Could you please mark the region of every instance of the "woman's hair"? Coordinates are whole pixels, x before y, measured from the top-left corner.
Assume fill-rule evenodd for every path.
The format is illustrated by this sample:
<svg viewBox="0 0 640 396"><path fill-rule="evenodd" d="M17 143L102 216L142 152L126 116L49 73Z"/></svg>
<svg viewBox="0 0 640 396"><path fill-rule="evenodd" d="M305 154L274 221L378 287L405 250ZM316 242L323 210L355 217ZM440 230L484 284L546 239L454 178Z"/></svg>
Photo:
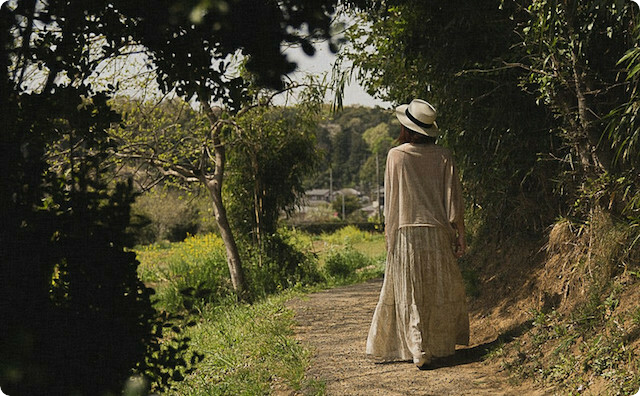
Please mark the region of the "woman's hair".
<svg viewBox="0 0 640 396"><path fill-rule="evenodd" d="M414 131L408 128L401 124L401 131L398 140L400 144L406 143L421 144L435 144L437 138L428 136Z"/></svg>

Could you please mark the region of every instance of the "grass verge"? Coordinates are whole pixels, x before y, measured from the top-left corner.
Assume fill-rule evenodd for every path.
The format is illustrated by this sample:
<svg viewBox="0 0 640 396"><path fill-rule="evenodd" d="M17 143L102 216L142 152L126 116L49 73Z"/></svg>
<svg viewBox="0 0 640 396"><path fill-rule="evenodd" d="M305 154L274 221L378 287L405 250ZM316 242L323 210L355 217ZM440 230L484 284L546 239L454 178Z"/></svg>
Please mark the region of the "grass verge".
<svg viewBox="0 0 640 396"><path fill-rule="evenodd" d="M306 395L324 394L324 384L304 377L310 362L310 351L296 340L293 333L294 313L284 305L290 299L310 290L358 282L381 276L384 271L384 237L348 227L333 234L318 237L302 233L289 236L297 248L313 259L315 269L324 277L321 283L313 285L298 284L294 288L262 298L252 304L242 304L229 297L231 293L224 257L224 248L219 238L213 235L191 237L180 243L147 246L138 249L139 273L143 281L156 291L154 302L156 310L186 317L183 322L192 324L166 333L166 345L172 344L172 337L187 338L187 349L182 355L186 360L195 359L189 366L188 374L175 376L168 391L162 393L170 395L255 395L302 392ZM245 263L250 266L256 263Z"/></svg>
<svg viewBox="0 0 640 396"><path fill-rule="evenodd" d="M304 390L306 395L322 394L323 390L322 384L307 381L304 374L309 364L310 352L293 337L293 330L294 323L293 312L285 307L285 302L298 292L288 291L252 305L229 304L221 305L207 305L200 314L196 325L188 329L185 334L191 338L190 348L205 356L195 371L176 383L168 395L194 396L217 395L262 395L272 393L276 390L289 392Z"/></svg>

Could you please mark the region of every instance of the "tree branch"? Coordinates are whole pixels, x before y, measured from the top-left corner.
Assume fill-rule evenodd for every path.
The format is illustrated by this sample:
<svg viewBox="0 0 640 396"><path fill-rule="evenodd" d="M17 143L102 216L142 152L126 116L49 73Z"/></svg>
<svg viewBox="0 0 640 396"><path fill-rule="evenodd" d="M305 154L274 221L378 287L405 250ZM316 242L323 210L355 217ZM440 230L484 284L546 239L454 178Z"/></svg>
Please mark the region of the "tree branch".
<svg viewBox="0 0 640 396"><path fill-rule="evenodd" d="M166 176L173 176L178 177L187 182L191 183L200 181L194 170L182 165L171 163L153 156L149 156L137 154L117 152L113 154L118 158L121 158L127 160L138 160L143 161L153 167Z"/></svg>
<svg viewBox="0 0 640 396"><path fill-rule="evenodd" d="M31 0L29 4L25 8L25 9L29 8L30 14L25 16L27 23L24 31L22 36L22 40L23 40L18 62L15 64L20 64L21 60L23 64L17 81L15 81L15 89L19 90L21 85L24 80L24 74L27 68L27 53L29 49L31 42L31 35L33 31L35 15L36 11L36 5L37 5L35 0Z"/></svg>
<svg viewBox="0 0 640 396"><path fill-rule="evenodd" d="M456 78L468 74L484 74L493 73L505 70L514 69L521 69L531 73L542 75L550 77L560 77L555 74L545 71L546 70L537 69L523 63L517 62L509 62L503 61L504 66L487 69L469 69L463 70L455 74Z"/></svg>

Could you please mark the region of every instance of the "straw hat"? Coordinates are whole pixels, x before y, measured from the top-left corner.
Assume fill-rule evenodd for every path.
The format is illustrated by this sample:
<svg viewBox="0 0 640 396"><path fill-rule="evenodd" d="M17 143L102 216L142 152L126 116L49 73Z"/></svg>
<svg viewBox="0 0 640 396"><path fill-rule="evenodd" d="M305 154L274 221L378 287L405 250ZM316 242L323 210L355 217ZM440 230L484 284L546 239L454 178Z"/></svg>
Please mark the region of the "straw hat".
<svg viewBox="0 0 640 396"><path fill-rule="evenodd" d="M413 99L410 104L405 104L401 105L396 108L396 116L402 125L414 131L428 136L435 137L439 136L439 130L435 121L437 113L434 107L426 101L419 99Z"/></svg>

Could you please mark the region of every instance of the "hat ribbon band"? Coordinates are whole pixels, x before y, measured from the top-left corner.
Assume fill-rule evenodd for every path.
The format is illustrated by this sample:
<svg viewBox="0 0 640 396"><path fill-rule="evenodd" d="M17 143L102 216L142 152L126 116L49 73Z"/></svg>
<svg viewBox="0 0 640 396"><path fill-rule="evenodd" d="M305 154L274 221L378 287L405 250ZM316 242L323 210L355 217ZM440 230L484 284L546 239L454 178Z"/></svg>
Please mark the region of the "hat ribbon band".
<svg viewBox="0 0 640 396"><path fill-rule="evenodd" d="M405 111L406 116L414 123L419 126L427 129L432 127L434 125L432 124L424 123L416 118L410 113L408 107Z"/></svg>

